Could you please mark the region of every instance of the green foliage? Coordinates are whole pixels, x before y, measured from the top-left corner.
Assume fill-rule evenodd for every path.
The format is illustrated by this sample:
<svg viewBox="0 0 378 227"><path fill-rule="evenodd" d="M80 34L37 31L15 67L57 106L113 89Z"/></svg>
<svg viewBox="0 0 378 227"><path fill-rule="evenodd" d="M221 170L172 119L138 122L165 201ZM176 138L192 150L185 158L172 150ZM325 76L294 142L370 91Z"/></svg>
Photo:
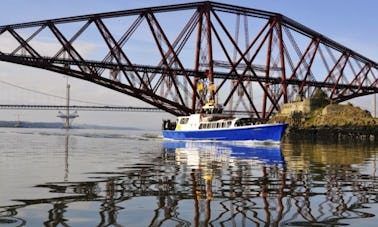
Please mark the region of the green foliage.
<svg viewBox="0 0 378 227"><path fill-rule="evenodd" d="M299 111L295 111L291 114L290 118L291 116L291 126L297 128L301 127L302 123L303 115L303 113Z"/></svg>

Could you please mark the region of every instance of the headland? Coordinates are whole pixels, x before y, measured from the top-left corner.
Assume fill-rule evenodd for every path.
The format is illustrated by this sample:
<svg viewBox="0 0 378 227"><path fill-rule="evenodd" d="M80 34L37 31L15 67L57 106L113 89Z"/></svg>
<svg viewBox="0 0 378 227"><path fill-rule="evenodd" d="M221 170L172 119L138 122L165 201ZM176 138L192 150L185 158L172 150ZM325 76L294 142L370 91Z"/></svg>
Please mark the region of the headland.
<svg viewBox="0 0 378 227"><path fill-rule="evenodd" d="M289 127L287 131L287 137L296 138L330 140L370 140L378 141L378 119L373 117L370 112L359 107L354 106L350 103L344 104L340 104L332 103L325 93L321 89L317 89L312 97L306 98L297 97L296 101L291 103L283 104L281 111L268 121L273 122L285 122L289 124Z"/></svg>

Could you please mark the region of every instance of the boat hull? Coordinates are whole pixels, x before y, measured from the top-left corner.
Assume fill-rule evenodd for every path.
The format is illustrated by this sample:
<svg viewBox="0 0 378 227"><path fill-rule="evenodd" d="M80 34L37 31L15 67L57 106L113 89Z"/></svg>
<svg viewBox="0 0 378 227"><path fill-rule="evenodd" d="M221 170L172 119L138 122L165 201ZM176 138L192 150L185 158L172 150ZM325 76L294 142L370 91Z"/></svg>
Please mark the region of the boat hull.
<svg viewBox="0 0 378 227"><path fill-rule="evenodd" d="M233 141L243 141L247 140L258 141L265 141L280 142L288 124L281 123L277 124L267 124L246 126L240 127L220 129L194 130L189 131L171 130L162 130L163 137L167 139L182 140L210 140Z"/></svg>

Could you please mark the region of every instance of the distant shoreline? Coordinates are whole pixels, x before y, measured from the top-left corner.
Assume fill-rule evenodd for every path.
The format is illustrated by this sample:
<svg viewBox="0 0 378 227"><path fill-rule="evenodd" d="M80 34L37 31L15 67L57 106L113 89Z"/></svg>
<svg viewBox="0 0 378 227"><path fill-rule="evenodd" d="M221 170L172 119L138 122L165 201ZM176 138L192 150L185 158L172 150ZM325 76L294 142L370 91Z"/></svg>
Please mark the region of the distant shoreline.
<svg viewBox="0 0 378 227"><path fill-rule="evenodd" d="M64 124L59 122L37 122L17 121L0 121L0 128L44 128L59 129L63 129ZM80 124L76 124L72 126L72 129L91 129L118 130L141 130L143 129L132 127L108 126L98 125Z"/></svg>

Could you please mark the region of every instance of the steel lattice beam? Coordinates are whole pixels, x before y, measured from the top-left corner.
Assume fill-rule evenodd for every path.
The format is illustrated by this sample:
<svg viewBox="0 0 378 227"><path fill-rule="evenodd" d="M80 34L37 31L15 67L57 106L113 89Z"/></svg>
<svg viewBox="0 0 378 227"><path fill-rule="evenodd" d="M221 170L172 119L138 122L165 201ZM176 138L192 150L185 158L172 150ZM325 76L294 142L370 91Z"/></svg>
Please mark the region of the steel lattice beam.
<svg viewBox="0 0 378 227"><path fill-rule="evenodd" d="M0 60L13 63L44 69L82 79L110 88L134 97L175 115L179 115L192 113L208 99L213 99L225 106L226 110L247 112L259 118L269 118L279 109L281 104L294 100L295 96L304 94L311 95L316 88L322 88L335 102L341 102L355 97L377 93L377 63L363 56L311 29L280 14L248 8L212 2L198 2L192 3L145 8L79 16L0 26ZM92 43L101 54L88 55L80 48L83 43ZM47 50L40 47L46 37L53 41L54 48ZM2 45L2 40L11 41L13 47ZM112 29L117 24L121 24L122 31Z"/></svg>

